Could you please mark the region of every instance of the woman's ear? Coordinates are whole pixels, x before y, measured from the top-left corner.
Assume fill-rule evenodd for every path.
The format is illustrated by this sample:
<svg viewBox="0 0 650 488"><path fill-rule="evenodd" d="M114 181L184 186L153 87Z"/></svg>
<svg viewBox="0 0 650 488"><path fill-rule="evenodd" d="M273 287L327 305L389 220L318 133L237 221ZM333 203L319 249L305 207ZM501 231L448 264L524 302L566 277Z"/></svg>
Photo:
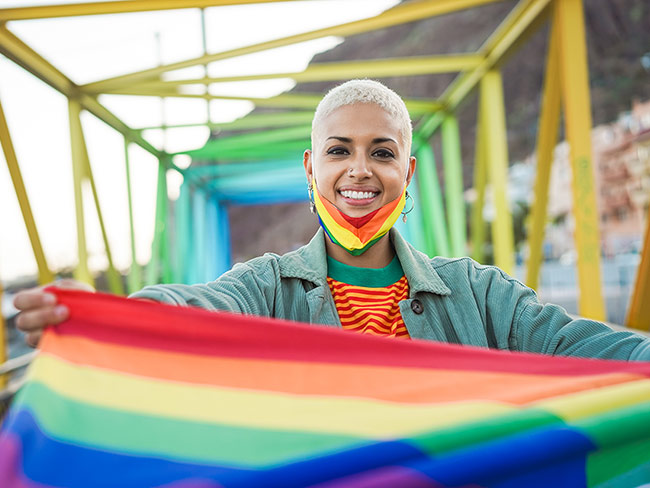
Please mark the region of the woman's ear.
<svg viewBox="0 0 650 488"><path fill-rule="evenodd" d="M304 151L303 158L303 164L308 183L311 183L313 179L313 171L312 154L311 150L308 149Z"/></svg>
<svg viewBox="0 0 650 488"><path fill-rule="evenodd" d="M416 166L416 157L412 155L409 159L407 172L406 179L406 185L407 187L410 183L414 174Z"/></svg>

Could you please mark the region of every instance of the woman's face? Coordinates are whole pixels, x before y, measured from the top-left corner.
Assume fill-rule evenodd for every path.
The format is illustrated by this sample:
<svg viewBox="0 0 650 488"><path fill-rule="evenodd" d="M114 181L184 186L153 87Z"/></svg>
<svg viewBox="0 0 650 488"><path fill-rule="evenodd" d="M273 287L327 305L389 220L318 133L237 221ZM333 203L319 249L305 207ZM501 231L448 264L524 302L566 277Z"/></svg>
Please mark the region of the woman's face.
<svg viewBox="0 0 650 488"><path fill-rule="evenodd" d="M405 186L410 182L415 166L415 157L409 157L407 141L403 140L398 124L382 107L370 103L358 103L340 107L324 118L321 124L314 129L312 150L304 152L304 166L309 181L314 177L320 194L345 214L351 217L361 217L398 198Z"/></svg>

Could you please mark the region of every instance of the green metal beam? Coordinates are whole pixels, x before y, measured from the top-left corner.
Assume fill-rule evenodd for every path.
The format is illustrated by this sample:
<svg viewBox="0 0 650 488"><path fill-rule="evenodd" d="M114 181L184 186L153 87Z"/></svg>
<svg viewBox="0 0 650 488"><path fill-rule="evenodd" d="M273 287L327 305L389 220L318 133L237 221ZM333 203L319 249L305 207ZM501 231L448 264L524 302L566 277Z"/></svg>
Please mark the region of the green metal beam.
<svg viewBox="0 0 650 488"><path fill-rule="evenodd" d="M306 148L310 147L310 139L291 141L274 144L268 147L263 146L234 148L227 150L215 150L213 147L213 141L209 141L203 148L183 153L189 155L195 160L222 161L233 161L237 160L250 161L272 159L282 159L286 157L300 157Z"/></svg>
<svg viewBox="0 0 650 488"><path fill-rule="evenodd" d="M421 143L417 155L418 160L417 169L417 181L419 185L419 194L422 207L421 211L425 235L425 247L424 252L431 257L438 255L443 256L450 256L449 237L445 219L441 193L433 150L428 143Z"/></svg>
<svg viewBox="0 0 650 488"><path fill-rule="evenodd" d="M457 118L450 113L442 123L441 131L443 160L443 166L445 178L445 195L450 248L451 256L458 257L466 255L466 221L463 188L463 174L460 137Z"/></svg>
<svg viewBox="0 0 650 488"><path fill-rule="evenodd" d="M247 149L259 145L271 145L287 141L298 140L303 141L309 138L311 133L311 125L303 125L303 126L284 128L238 135L228 136L230 137L212 139L205 145L209 144L211 149L216 153L241 149Z"/></svg>

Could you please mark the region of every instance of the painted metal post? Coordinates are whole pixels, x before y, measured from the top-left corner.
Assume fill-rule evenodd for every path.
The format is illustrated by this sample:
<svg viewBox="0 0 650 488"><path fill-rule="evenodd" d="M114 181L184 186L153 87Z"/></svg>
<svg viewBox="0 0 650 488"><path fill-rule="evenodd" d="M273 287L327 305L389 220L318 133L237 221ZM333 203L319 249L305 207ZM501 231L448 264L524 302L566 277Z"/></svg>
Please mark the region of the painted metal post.
<svg viewBox="0 0 650 488"><path fill-rule="evenodd" d="M394 225L393 228L397 230L405 240L417 248L413 242L412 228L407 221L405 224L402 219L398 217L398 219Z"/></svg>
<svg viewBox="0 0 650 488"><path fill-rule="evenodd" d="M164 260L165 256L169 262L169 246L167 244L167 236L166 232L167 220L167 206L168 202L166 178L166 168L164 161L160 160L158 168L156 208L154 234L153 238L151 258L147 266L145 282L148 286L160 281L165 282L171 281L171 275L166 281L165 265ZM170 263L167 263L168 268Z"/></svg>
<svg viewBox="0 0 650 488"><path fill-rule="evenodd" d="M570 157L573 173L573 208L575 219L575 241L577 253L578 280L580 289L579 311L582 316L598 320L606 320L605 307L602 292L600 262L600 241L599 214L596 202L596 193L594 181L591 140L592 122L590 108L590 101L583 5L582 0L555 0L554 21L559 29L561 45L560 54L562 97L567 138L570 148Z"/></svg>
<svg viewBox="0 0 650 488"><path fill-rule="evenodd" d="M482 125L485 129L485 139L487 168L496 212L492 225L492 238L494 253L494 264L510 275L514 272L514 236L512 218L508 198L508 160L506 126L501 73L497 70L491 70L485 74L481 82L480 96Z"/></svg>
<svg viewBox="0 0 650 488"><path fill-rule="evenodd" d="M124 294L124 289L122 283L120 274L114 267L110 246L100 205L97 191L89 160L86 144L80 117L80 106L74 102L79 109L74 108L74 114L70 116L75 118L70 128L74 130L74 134L71 129L71 136L74 137L76 147L73 153L73 157L80 158L80 163L83 167L81 171L81 184L85 179L89 183L92 193L95 205L108 263L108 268L106 272L107 279L110 291L116 294Z"/></svg>
<svg viewBox="0 0 650 488"><path fill-rule="evenodd" d="M411 198L406 201L405 211L410 209L412 204L412 209L407 215L407 221L403 222L402 216L397 220L395 227L407 241L413 245L416 249L421 250L425 249L425 241L421 211L421 205L419 197L419 192L417 179L414 173L411 183L408 187L408 192Z"/></svg>
<svg viewBox="0 0 650 488"><path fill-rule="evenodd" d="M487 230L483 215L485 198L485 191L487 179L485 134L486 129L483 123L482 109L482 104L479 102L476 127L475 159L473 184L476 195L475 201L472 206L471 221L471 255L473 259L480 263L484 263L485 259L484 248Z"/></svg>
<svg viewBox="0 0 650 488"><path fill-rule="evenodd" d="M206 282L214 280L218 276L217 261L222 257L218 256L220 249L218 249L218 231L219 233L218 213L219 201L213 196L209 196L206 200L206 221L205 246L204 262L202 264L201 269L203 273L201 282Z"/></svg>
<svg viewBox="0 0 650 488"><path fill-rule="evenodd" d="M80 117L80 104L74 100L69 100L69 117L71 144L74 196L75 196L75 207L77 234L78 262L73 274L76 279L94 286L94 280L88 268L88 256L86 244L85 227L83 200L83 181L86 177L86 169L83 144L81 139L82 131Z"/></svg>
<svg viewBox="0 0 650 488"><path fill-rule="evenodd" d="M175 234L174 259L173 262L173 281L176 283L190 283L189 279L190 249L190 245L189 241L191 233L190 190L190 185L187 178L181 186L179 196L175 203L174 210Z"/></svg>
<svg viewBox="0 0 650 488"><path fill-rule="evenodd" d="M216 224L215 228L217 229L215 255L216 259L215 266L215 275L208 278L213 280L230 269L232 265L231 248L230 227L228 213L226 205L220 201L216 207Z"/></svg>
<svg viewBox="0 0 650 488"><path fill-rule="evenodd" d="M171 283L173 278L171 256L172 256L171 241L170 228L168 215L169 203L168 192L166 180L166 176L165 175L164 194L164 198L161 204L164 207L162 208L164 225L162 232L160 250L161 254L162 276L162 283Z"/></svg>
<svg viewBox="0 0 650 488"><path fill-rule="evenodd" d="M205 227L206 221L206 199L204 191L195 186L192 196L192 232L193 242L190 267L191 271L190 279L190 283L198 283L203 281L202 266L205 261L205 239L206 231Z"/></svg>
<svg viewBox="0 0 650 488"><path fill-rule="evenodd" d="M0 101L0 141L19 205L37 264L38 268L38 279L40 284L44 284L53 281L54 277L49 268L42 246L31 208L14 148L7 123L2 106Z"/></svg>
<svg viewBox="0 0 650 488"><path fill-rule="evenodd" d="M528 260L526 268L526 284L533 289L537 289L539 282L539 275L543 257L542 249L547 218L547 207L550 177L555 145L557 143L561 106L559 72L559 33L555 22L552 23L547 58L537 142L537 166L534 190L534 197L529 218L528 239Z"/></svg>
<svg viewBox="0 0 650 488"><path fill-rule="evenodd" d="M631 298L626 320L626 326L648 331L650 328L650 217L646 217L646 226L644 242L640 263L637 272L635 287Z"/></svg>
<svg viewBox="0 0 650 488"><path fill-rule="evenodd" d="M453 114L447 114L442 124L441 129L443 164L445 179L445 195L450 247L451 256L457 257L466 255L466 220L463 189L462 163L459 131L457 117Z"/></svg>
<svg viewBox="0 0 650 488"><path fill-rule="evenodd" d="M128 205L130 237L131 258L132 258L130 270L127 279L127 288L129 293L133 293L142 287L142 271L140 266L137 262L136 253L135 235L133 213L133 205L131 179L129 149L129 142L125 137L124 141L126 178Z"/></svg>
<svg viewBox="0 0 650 488"><path fill-rule="evenodd" d="M0 365L7 361L8 357L8 345L6 324L4 318L1 307L0 308ZM8 374L0 374L0 390L6 387L8 383ZM0 304L2 304L3 294L3 287L0 279ZM4 412L1 411L0 410L0 418Z"/></svg>
<svg viewBox="0 0 650 488"><path fill-rule="evenodd" d="M92 192L103 241L108 262L108 268L106 271L107 280L110 291L115 294L124 295L124 288L122 283L121 274L115 269L112 257L112 254L100 205L97 190L89 160L83 130L80 134L80 140L83 148L84 162L86 169L86 173Z"/></svg>
<svg viewBox="0 0 650 488"><path fill-rule="evenodd" d="M426 247L426 240L424 231L422 211L423 206L420 196L418 177L417 172L413 176L411 183L408 188L408 190L413 202L413 208L411 212L407 214L407 221L405 225L409 230L410 240L411 244L417 249L423 251Z"/></svg>
<svg viewBox="0 0 650 488"><path fill-rule="evenodd" d="M445 256L450 256L449 241L442 200L433 150L427 142L420 146L417 154L418 162L417 168L418 176L419 192L422 202L423 227L425 234L425 247L423 251L432 258L436 255Z"/></svg>

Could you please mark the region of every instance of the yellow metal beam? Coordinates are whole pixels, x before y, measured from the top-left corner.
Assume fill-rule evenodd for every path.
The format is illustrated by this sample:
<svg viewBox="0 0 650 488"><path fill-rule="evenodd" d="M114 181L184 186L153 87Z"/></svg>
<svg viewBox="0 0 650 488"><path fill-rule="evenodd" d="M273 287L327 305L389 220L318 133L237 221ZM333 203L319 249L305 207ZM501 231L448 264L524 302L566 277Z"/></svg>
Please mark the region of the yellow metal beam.
<svg viewBox="0 0 650 488"><path fill-rule="evenodd" d="M2 147L17 198L38 268L38 277L39 283L44 284L51 282L54 278L53 274L50 270L44 253L27 194L11 138L8 126L1 103L0 104L0 144Z"/></svg>
<svg viewBox="0 0 650 488"><path fill-rule="evenodd" d="M217 6L224 6L279 2L280 1L296 1L293 0L170 0L124 0L120 1L91 2L86 3L10 8L0 9L0 21L23 20L109 14L167 10L172 9L203 8Z"/></svg>
<svg viewBox="0 0 650 488"><path fill-rule="evenodd" d="M93 285L92 278L87 266L87 256L83 202L83 186L84 182L88 183L92 192L108 262L107 278L110 291L116 294L125 294L119 273L114 266L110 246L90 162L80 117L81 105L76 101L69 101L70 128L73 163L73 175L77 223L79 264L75 272L77 277L83 281Z"/></svg>
<svg viewBox="0 0 650 488"><path fill-rule="evenodd" d="M362 77L377 78L396 76L413 76L427 74L463 71L474 68L482 62L482 57L476 54L439 55L435 56L421 56L375 60L365 60L312 64L302 72L268 73L221 77L206 77L195 79L188 79L145 82L134 85L136 87L155 89L174 87L185 85L203 85L212 83L289 78L297 82L309 82L339 80Z"/></svg>
<svg viewBox="0 0 650 488"><path fill-rule="evenodd" d="M553 0L521 0L477 52L485 59L473 70L459 74L439 98L440 102L450 111L454 111L458 106L479 83L484 75L494 67L498 66L516 47L522 38L527 36L541 24L540 20L547 16L549 3ZM433 114L416 126L416 132L426 139L437 130L444 118L439 114Z"/></svg>
<svg viewBox="0 0 650 488"><path fill-rule="evenodd" d="M485 196L485 189L487 181L486 155L485 126L483 122L482 108L483 104L479 102L478 107L476 130L475 157L473 187L476 193L471 212L471 232L470 236L471 244L471 252L472 258L480 263L484 262L485 258L483 250L486 237L486 229L483 215Z"/></svg>
<svg viewBox="0 0 650 488"><path fill-rule="evenodd" d="M549 184L555 146L557 142L561 107L559 68L560 42L557 26L552 23L546 65L543 92L537 142L537 164L533 203L529 217L528 238L528 248L529 252L526 269L526 284L533 289L537 289L539 282L539 275L542 262L542 248L547 217L547 208Z"/></svg>
<svg viewBox="0 0 650 488"><path fill-rule="evenodd" d="M83 130L79 134L83 151L83 157L85 168L85 173L91 188L101 232L104 243L106 255L108 261L107 278L109 289L114 294L124 295L124 290L120 274L115 268L113 261L112 254L100 205L96 186L90 163ZM79 126L81 129L81 122Z"/></svg>
<svg viewBox="0 0 650 488"><path fill-rule="evenodd" d="M485 74L481 81L480 104L481 124L485 132L485 154L487 165L487 170L492 190L493 200L496 212L492 225L492 238L495 265L511 275L514 271L514 236L512 218L508 198L508 159L506 126L501 73L497 70L492 70Z"/></svg>
<svg viewBox="0 0 650 488"><path fill-rule="evenodd" d="M87 178L84 151L85 150L82 139L83 135L80 119L81 106L77 101L69 100L69 116L73 178L73 184L75 200L75 209L77 233L77 241L78 263L73 273L75 278L94 287L94 280L88 268L88 256L86 243L85 222L83 199L83 181Z"/></svg>
<svg viewBox="0 0 650 488"><path fill-rule="evenodd" d="M555 0L554 20L557 24L560 36L560 70L566 133L570 148L570 157L573 174L573 210L575 218L575 242L578 258L578 280L580 289L579 306L580 315L597 320L605 320L605 309L601 286L599 213L597 208L591 142L592 120L591 116L585 30L582 0Z"/></svg>
<svg viewBox="0 0 650 488"><path fill-rule="evenodd" d="M483 75L493 68L498 66L504 57L509 54L520 38L526 34L529 27L536 26L535 20L543 14L551 0L521 0L485 43L479 51L485 60L476 68L468 73L459 75L452 85L443 94L442 98L450 109L455 109L477 84Z"/></svg>
<svg viewBox="0 0 650 488"><path fill-rule="evenodd" d="M70 99L78 100L82 107L113 128L118 131L143 148L157 157L161 157L162 153L143 138L138 132L133 130L97 101L95 97L87 95L79 87L11 32L0 23L0 53L4 55L35 76Z"/></svg>
<svg viewBox="0 0 650 488"><path fill-rule="evenodd" d="M650 329L650 218L646 217L646 228L643 248L641 256L641 261L638 268L635 287L631 299L627 315L626 322L626 326L649 331Z"/></svg>
<svg viewBox="0 0 650 488"><path fill-rule="evenodd" d="M329 36L339 36L344 37L401 24L495 2L500 0L418 0L401 4L376 16L369 18L281 38L195 58L103 80L85 85L84 89L94 92L103 92L112 91L145 80L156 80L161 74L166 72L249 54Z"/></svg>
<svg viewBox="0 0 650 488"><path fill-rule="evenodd" d="M174 98L188 98L212 100L224 100L249 101L260 107L275 107L309 109L315 109L322 98L321 94L283 94L267 98L261 98L253 97L205 94L192 94L169 91L158 91L135 88L121 91L113 95L148 96ZM404 99L407 108L413 113L418 114L438 110L442 107L440 103L435 100L411 99Z"/></svg>

